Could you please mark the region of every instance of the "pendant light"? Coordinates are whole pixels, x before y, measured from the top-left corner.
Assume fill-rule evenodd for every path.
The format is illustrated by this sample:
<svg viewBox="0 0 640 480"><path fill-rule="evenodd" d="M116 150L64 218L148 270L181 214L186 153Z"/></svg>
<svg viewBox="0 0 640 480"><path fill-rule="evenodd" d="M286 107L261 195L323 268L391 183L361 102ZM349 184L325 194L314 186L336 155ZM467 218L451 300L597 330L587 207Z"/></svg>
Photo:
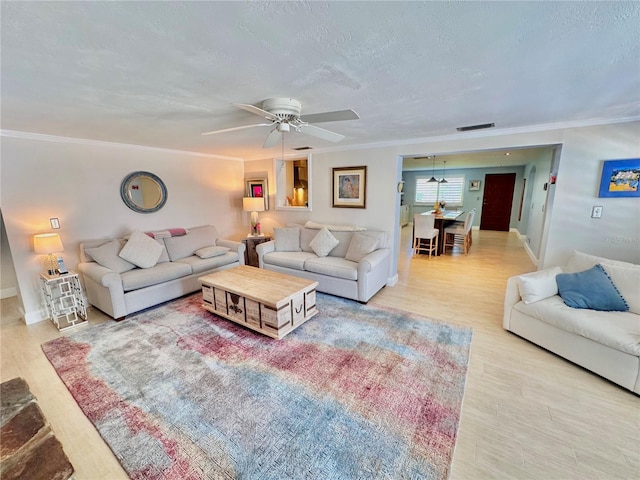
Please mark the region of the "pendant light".
<svg viewBox="0 0 640 480"><path fill-rule="evenodd" d="M433 163L432 168L432 176L428 181L427 183L431 183L438 182L438 181L435 177L435 156L436 155L432 156Z"/></svg>
<svg viewBox="0 0 640 480"><path fill-rule="evenodd" d="M440 179L440 183L448 183L445 177L446 164L446 160L445 159L443 166L443 176L441 181Z"/></svg>

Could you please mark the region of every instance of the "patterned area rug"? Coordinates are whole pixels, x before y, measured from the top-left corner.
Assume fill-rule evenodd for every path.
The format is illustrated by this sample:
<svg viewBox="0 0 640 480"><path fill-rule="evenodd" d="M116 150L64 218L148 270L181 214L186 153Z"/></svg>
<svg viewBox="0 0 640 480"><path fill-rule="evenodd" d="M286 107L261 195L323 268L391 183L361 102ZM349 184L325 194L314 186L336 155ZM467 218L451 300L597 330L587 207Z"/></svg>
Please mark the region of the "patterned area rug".
<svg viewBox="0 0 640 480"><path fill-rule="evenodd" d="M439 323L420 316L319 294L317 301L319 314L283 339L273 340L202 310L200 294L189 296L141 313L119 323L107 322L42 345L44 352L84 412L93 423L133 479L187 479L439 479L448 478L458 428L472 333L470 329Z"/></svg>

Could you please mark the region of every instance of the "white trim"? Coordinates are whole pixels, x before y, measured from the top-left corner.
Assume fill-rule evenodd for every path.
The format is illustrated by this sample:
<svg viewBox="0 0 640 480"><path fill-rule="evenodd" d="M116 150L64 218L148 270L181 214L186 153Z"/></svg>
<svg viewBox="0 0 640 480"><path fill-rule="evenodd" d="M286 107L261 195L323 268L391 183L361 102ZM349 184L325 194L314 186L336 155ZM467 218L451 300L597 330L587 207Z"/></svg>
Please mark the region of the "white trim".
<svg viewBox="0 0 640 480"><path fill-rule="evenodd" d="M389 147L399 147L420 144L426 144L467 139L509 135L531 133L543 131L550 131L604 125L634 122L640 120L640 116L633 117L583 120L562 122L498 129L475 130L471 131L431 137L425 137L413 139L399 140L395 140L365 144L350 145L313 149L313 153L321 153L340 152L352 150L375 149ZM246 160L256 160L265 159L265 157L251 157Z"/></svg>
<svg viewBox="0 0 640 480"><path fill-rule="evenodd" d="M169 149L138 145L78 138L57 136L53 135L7 130L0 130L0 136L33 140L72 144L105 147L123 147L158 152L187 155L215 159L224 160L239 161L244 162L244 158L236 157L226 156L189 151Z"/></svg>
<svg viewBox="0 0 640 480"><path fill-rule="evenodd" d="M12 297L17 296L17 289L14 287L8 287L10 288L0 289L0 299L3 299Z"/></svg>
<svg viewBox="0 0 640 480"><path fill-rule="evenodd" d="M533 264L537 267L539 262L538 261L533 252L530 248L528 244L525 241L524 246L524 248L526 252L530 258Z"/></svg>
<svg viewBox="0 0 640 480"><path fill-rule="evenodd" d="M29 312L25 312L21 309L22 314L26 324L28 325L40 322L48 319L48 312L43 311L42 309Z"/></svg>
<svg viewBox="0 0 640 480"><path fill-rule="evenodd" d="M392 277L388 278L386 285L387 286L391 287L395 286L398 282L399 277L397 273Z"/></svg>

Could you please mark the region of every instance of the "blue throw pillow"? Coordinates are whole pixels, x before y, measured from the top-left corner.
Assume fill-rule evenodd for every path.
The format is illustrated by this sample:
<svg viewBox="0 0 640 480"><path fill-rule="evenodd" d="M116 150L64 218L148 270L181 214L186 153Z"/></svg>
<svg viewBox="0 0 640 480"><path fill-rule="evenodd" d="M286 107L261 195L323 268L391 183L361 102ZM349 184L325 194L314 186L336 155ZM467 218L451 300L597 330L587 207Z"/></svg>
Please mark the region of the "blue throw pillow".
<svg viewBox="0 0 640 480"><path fill-rule="evenodd" d="M611 279L601 265L598 264L588 270L571 274L557 274L556 279L559 294L567 306L579 309L589 309L601 311L628 311L628 305L615 286Z"/></svg>

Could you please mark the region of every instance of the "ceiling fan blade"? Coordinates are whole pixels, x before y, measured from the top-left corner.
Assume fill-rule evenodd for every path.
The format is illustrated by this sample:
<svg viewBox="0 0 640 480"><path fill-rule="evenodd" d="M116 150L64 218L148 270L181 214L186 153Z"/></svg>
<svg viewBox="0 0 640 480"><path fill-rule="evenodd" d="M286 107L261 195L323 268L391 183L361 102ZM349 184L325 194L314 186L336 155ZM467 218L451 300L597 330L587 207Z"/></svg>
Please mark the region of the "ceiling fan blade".
<svg viewBox="0 0 640 480"><path fill-rule="evenodd" d="M282 133L276 127L275 129L271 131L269 135L267 137L264 143L263 148L270 148L274 146L278 141L281 137Z"/></svg>
<svg viewBox="0 0 640 480"><path fill-rule="evenodd" d="M301 133L304 133L321 139L326 140L333 142L337 142L343 140L345 136L322 128L311 125L306 124L299 127Z"/></svg>
<svg viewBox="0 0 640 480"><path fill-rule="evenodd" d="M360 118L358 114L353 110L349 109L350 110L345 110L319 113L301 116L300 120L307 123L317 123L334 121L353 120Z"/></svg>
<svg viewBox="0 0 640 480"><path fill-rule="evenodd" d="M269 126L273 125L273 123L264 123L260 124L255 124L236 127L229 128L218 130L206 132L205 132L200 135L209 135L240 130L256 127Z"/></svg>
<svg viewBox="0 0 640 480"><path fill-rule="evenodd" d="M249 112L263 117L271 120L275 120L279 117L267 111L253 105L247 104L234 104L234 106Z"/></svg>

